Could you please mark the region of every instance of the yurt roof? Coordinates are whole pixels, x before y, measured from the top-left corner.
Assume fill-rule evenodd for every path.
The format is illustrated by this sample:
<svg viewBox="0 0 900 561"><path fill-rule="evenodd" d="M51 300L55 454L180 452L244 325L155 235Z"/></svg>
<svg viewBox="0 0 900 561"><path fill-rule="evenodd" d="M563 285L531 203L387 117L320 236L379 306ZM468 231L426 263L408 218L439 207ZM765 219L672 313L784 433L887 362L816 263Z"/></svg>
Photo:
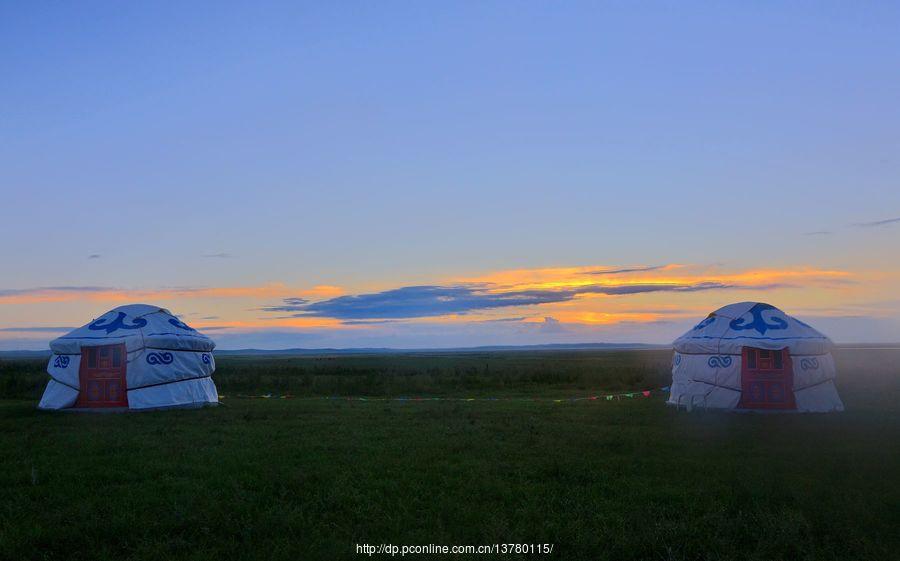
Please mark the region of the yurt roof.
<svg viewBox="0 0 900 561"><path fill-rule="evenodd" d="M118 307L109 311L87 324L50 342L52 352L59 354L78 354L82 346L92 346L125 343L127 353L150 347L159 349L205 351L211 351L216 346L212 340L188 325L165 308L143 304L133 304Z"/></svg>
<svg viewBox="0 0 900 561"><path fill-rule="evenodd" d="M814 328L769 304L757 302L741 302L725 306L713 312L674 342L674 349L681 353L716 354L740 354L743 346L767 349L779 349L788 348L792 355L818 355L828 353L834 345L829 338Z"/></svg>

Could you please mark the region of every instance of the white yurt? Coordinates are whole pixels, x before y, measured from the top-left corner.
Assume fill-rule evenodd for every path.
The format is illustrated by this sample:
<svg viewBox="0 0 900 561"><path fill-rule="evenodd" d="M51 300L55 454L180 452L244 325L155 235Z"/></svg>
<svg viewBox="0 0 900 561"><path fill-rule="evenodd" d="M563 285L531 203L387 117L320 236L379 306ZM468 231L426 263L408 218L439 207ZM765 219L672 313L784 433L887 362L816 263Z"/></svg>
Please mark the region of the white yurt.
<svg viewBox="0 0 900 561"><path fill-rule="evenodd" d="M200 406L218 403L217 389L211 377L216 367L212 353L215 344L211 339L187 325L167 310L156 306L136 304L115 308L88 324L52 341L50 345L52 353L47 369L50 379L38 407L42 409L66 409L127 408L133 410Z"/></svg>
<svg viewBox="0 0 900 561"><path fill-rule="evenodd" d="M743 302L725 306L714 312L674 342L673 377L668 403L685 409L701 408L743 411L821 412L842 411L843 406L834 383L836 371L832 354L833 344L830 339L809 325L768 304L753 302Z"/></svg>

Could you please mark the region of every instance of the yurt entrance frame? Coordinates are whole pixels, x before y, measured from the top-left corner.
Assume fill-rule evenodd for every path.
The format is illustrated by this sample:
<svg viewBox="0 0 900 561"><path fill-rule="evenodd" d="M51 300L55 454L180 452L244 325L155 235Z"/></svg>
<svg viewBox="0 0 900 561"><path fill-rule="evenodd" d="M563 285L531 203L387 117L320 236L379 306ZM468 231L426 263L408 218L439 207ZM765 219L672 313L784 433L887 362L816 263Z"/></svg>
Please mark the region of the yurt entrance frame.
<svg viewBox="0 0 900 561"><path fill-rule="evenodd" d="M772 350L749 347L743 347L741 373L742 394L738 408L750 409L785 410L797 409L793 388L793 371L792 360L788 349Z"/></svg>
<svg viewBox="0 0 900 561"><path fill-rule="evenodd" d="M82 347L79 375L80 391L75 407L94 408L119 407L128 407L126 374L127 358L125 344Z"/></svg>

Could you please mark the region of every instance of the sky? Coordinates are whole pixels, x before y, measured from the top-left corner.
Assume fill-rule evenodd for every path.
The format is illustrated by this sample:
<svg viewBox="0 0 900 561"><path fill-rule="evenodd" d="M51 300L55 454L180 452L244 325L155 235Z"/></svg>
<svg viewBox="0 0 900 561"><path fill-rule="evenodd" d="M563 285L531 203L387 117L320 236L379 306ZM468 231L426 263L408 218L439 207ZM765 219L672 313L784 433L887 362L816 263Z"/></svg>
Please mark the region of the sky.
<svg viewBox="0 0 900 561"><path fill-rule="evenodd" d="M50 340L120 304L147 303L168 308L227 348L343 347L446 347L507 344L670 341L711 311L734 301L765 301L814 324L838 342L900 342L900 3L547 2L251 2L109 3L0 2L0 349L44 349Z"/></svg>

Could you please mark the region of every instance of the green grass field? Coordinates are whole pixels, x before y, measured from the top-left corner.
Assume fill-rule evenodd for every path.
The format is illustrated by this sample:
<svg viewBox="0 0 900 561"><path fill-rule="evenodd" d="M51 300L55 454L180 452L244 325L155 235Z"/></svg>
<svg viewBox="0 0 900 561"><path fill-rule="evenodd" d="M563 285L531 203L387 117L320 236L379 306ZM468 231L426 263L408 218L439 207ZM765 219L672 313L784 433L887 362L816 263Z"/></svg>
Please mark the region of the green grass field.
<svg viewBox="0 0 900 561"><path fill-rule="evenodd" d="M219 359L216 380L222 395L288 393L308 399L224 399L224 406L201 410L122 414L47 413L33 408L45 380L42 361L0 362L0 538L0 556L10 559L363 559L355 544L437 544L554 543L552 555L480 555L467 558L656 559L897 559L900 554L900 350L842 350L837 354L846 413L826 415L747 415L672 411L659 396L609 402L397 402L314 399L330 395L516 396L565 397L656 387L668 383L668 351L531 353Z"/></svg>

